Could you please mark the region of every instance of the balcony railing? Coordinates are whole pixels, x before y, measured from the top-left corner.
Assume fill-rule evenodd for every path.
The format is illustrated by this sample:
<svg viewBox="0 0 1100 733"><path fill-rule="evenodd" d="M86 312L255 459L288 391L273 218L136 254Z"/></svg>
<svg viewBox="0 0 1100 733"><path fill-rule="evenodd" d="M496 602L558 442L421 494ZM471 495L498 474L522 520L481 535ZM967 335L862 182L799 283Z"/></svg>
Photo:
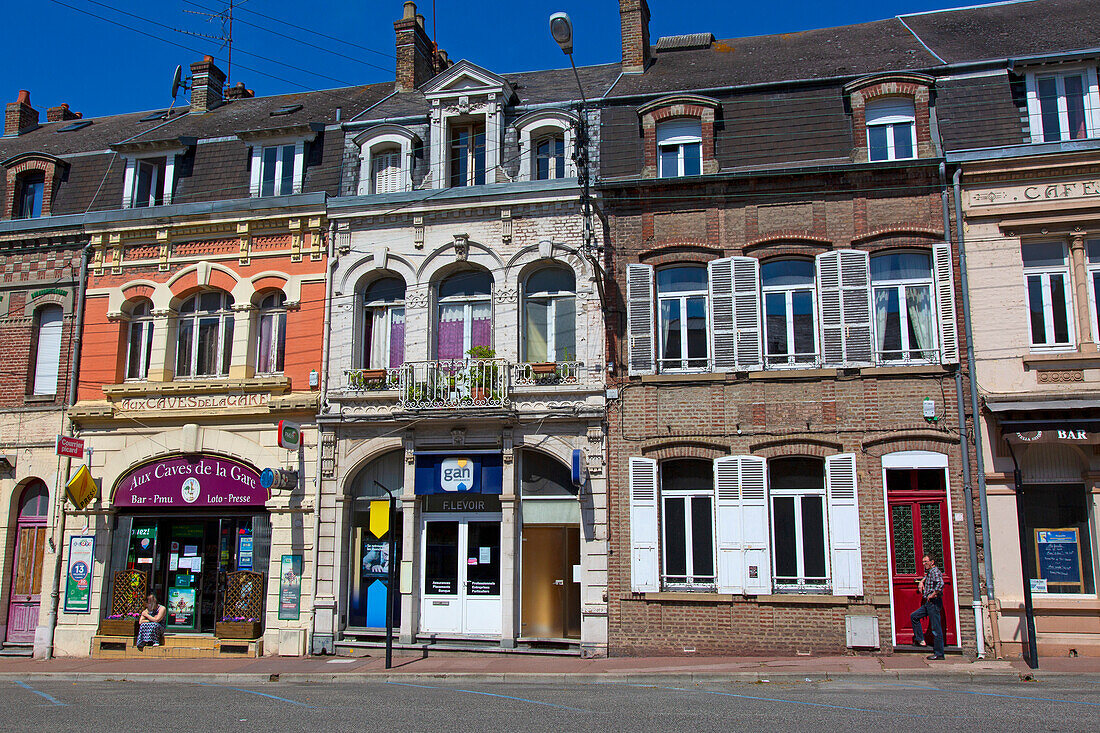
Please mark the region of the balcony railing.
<svg viewBox="0 0 1100 733"><path fill-rule="evenodd" d="M395 390L399 388L403 366L394 368L368 369L350 369L344 371L347 390L353 392Z"/></svg>
<svg viewBox="0 0 1100 733"><path fill-rule="evenodd" d="M527 363L518 363L513 366L513 385L518 386L541 386L572 385L581 384L583 377L584 363L575 361L561 361L563 362Z"/></svg>
<svg viewBox="0 0 1100 733"><path fill-rule="evenodd" d="M507 362L502 359L466 359L462 360L440 360L421 362L410 362L403 365L399 385L398 403L406 409L502 408L509 404L509 370Z"/></svg>

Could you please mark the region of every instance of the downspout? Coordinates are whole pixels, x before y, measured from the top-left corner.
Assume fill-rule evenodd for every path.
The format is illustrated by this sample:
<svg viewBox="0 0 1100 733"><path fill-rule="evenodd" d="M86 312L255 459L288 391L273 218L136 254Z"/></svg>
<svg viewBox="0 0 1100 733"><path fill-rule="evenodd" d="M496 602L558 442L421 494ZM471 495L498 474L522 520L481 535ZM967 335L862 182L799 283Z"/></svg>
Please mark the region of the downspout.
<svg viewBox="0 0 1100 733"><path fill-rule="evenodd" d="M64 498L60 482L57 483L55 500L57 509L51 540L54 566L50 575L49 608L40 649L42 658L47 659L51 658L59 604L61 575L63 568L61 561L65 519ZM78 292L77 307L70 367L70 379L67 404L69 408L75 404L77 397L82 338L86 298L86 284L88 263L94 247L89 243L82 250L77 292ZM72 421L70 419L64 431L70 438L73 434ZM67 479L71 471L71 458L66 458L65 475Z"/></svg>
<svg viewBox="0 0 1100 733"><path fill-rule="evenodd" d="M978 658L982 660L985 656L985 637L981 596L975 522L973 503L973 494L968 433L965 412L965 400L961 369L955 369L955 382L963 478L963 487L972 592L972 609L974 616L975 632ZM946 238L950 241L950 210L945 164L940 162L939 171L943 220ZM966 301L965 290L962 301ZM967 339L969 344L969 333Z"/></svg>
<svg viewBox="0 0 1100 733"><path fill-rule="evenodd" d="M338 261L338 251L335 246L336 226L335 222L330 222L327 249L325 308L323 319L323 354L320 384L318 417L323 415L327 409L327 392L330 348L330 333L333 272ZM315 640L317 636L317 601L316 596L318 573L322 488L321 474L322 464L322 422L317 420L317 437L316 460L314 479L314 520L312 553L313 563L313 571L310 581L310 597L314 606L311 616L311 635L309 648L311 655L315 650ZM324 636L331 635L331 630L325 632Z"/></svg>
<svg viewBox="0 0 1100 733"><path fill-rule="evenodd" d="M972 322L970 307L961 196L961 169L956 168L953 175L954 203L960 264L961 282L965 334L967 349L967 366L970 376L969 382L971 406L976 453L976 463L979 492L980 517L983 529L984 566L987 598L992 601L996 598L989 540L990 523L989 519L983 445L977 382L976 364L974 352Z"/></svg>

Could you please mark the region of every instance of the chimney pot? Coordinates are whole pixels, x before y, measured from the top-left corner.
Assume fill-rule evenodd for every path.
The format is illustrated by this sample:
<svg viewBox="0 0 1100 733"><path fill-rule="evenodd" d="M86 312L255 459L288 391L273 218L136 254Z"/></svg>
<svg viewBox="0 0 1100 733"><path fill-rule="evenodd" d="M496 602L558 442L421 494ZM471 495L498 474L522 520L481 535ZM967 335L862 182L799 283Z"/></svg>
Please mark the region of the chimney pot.
<svg viewBox="0 0 1100 733"><path fill-rule="evenodd" d="M403 19L414 19L416 16L416 4L411 0L406 0L403 7Z"/></svg>
<svg viewBox="0 0 1100 733"><path fill-rule="evenodd" d="M30 94L29 90L19 90L17 98L17 103L20 104L31 105Z"/></svg>
<svg viewBox="0 0 1100 733"><path fill-rule="evenodd" d="M16 135L28 132L38 127L39 123L39 113L30 104L30 93L26 90L20 90L16 101L6 105L4 131L4 135Z"/></svg>
<svg viewBox="0 0 1100 733"><path fill-rule="evenodd" d="M425 17L421 14L416 14L415 18L418 24L421 28L425 28Z"/></svg>

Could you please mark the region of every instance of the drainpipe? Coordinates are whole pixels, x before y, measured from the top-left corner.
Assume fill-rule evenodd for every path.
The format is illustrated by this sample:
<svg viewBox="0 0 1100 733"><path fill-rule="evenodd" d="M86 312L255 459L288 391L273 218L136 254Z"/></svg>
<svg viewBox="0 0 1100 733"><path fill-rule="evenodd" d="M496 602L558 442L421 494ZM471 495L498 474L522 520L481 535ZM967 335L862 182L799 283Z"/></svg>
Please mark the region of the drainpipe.
<svg viewBox="0 0 1100 733"><path fill-rule="evenodd" d="M967 366L970 376L969 382L971 409L973 416L973 427L975 443L980 515L983 531L984 566L987 598L992 601L996 598L989 540L990 522L989 520L980 410L977 385L977 378L970 307L961 198L961 169L957 168L953 175L954 203L959 255L965 335L967 348Z"/></svg>
<svg viewBox="0 0 1100 733"><path fill-rule="evenodd" d="M961 370L956 368L955 375L956 398L959 427L963 477L963 487L972 592L972 607L974 618L977 649L977 657L982 660L985 656L985 642L976 535L968 433L965 415L965 401ZM940 162L939 171L941 187L941 201L945 234L950 241L950 212L945 164ZM964 289L963 302L967 298ZM967 339L969 346L969 333Z"/></svg>
<svg viewBox="0 0 1100 733"><path fill-rule="evenodd" d="M330 334L333 272L338 261L338 252L335 246L336 232L336 222L330 222L327 249L325 308L323 319L323 355L320 385L318 417L327 411L327 393L330 347ZM317 601L316 596L318 571L322 489L321 473L322 459L322 422L317 420L317 435L316 462L314 478L314 509L315 515L314 522L312 556L313 560L313 571L310 582L310 596L314 607L311 615L310 654L314 652L314 640L317 635ZM331 630L324 632L326 636L331 634Z"/></svg>
<svg viewBox="0 0 1100 733"><path fill-rule="evenodd" d="M63 568L61 561L65 517L64 508L64 499L60 480L55 489L57 513L51 538L53 549L53 566L50 574L49 609L40 647L36 638L35 655L45 659L52 659L52 650L60 597L60 581ZM68 396L68 407L76 403L79 377L79 368L85 307L87 268L93 247L90 243L82 249L77 292L77 307L70 367L70 380ZM66 458L65 476L69 477L71 470L71 458ZM73 432L71 419L63 431L72 438Z"/></svg>

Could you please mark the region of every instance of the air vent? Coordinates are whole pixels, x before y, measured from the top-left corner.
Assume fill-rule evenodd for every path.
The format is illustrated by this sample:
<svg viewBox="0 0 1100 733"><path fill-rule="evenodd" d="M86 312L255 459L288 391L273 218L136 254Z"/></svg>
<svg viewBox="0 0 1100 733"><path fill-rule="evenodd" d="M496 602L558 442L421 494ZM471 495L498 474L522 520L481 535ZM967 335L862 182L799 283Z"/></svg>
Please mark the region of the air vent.
<svg viewBox="0 0 1100 733"><path fill-rule="evenodd" d="M662 37L658 39L655 46L655 50L659 52L679 50L689 50L709 48L714 41L714 36L710 33L699 33L692 34Z"/></svg>
<svg viewBox="0 0 1100 733"><path fill-rule="evenodd" d="M302 109L304 105L298 104L296 105L290 105L278 108L270 112L270 116L283 116L292 114Z"/></svg>
<svg viewBox="0 0 1100 733"><path fill-rule="evenodd" d="M78 120L56 131L58 132L68 132L82 129L92 124L93 120Z"/></svg>

